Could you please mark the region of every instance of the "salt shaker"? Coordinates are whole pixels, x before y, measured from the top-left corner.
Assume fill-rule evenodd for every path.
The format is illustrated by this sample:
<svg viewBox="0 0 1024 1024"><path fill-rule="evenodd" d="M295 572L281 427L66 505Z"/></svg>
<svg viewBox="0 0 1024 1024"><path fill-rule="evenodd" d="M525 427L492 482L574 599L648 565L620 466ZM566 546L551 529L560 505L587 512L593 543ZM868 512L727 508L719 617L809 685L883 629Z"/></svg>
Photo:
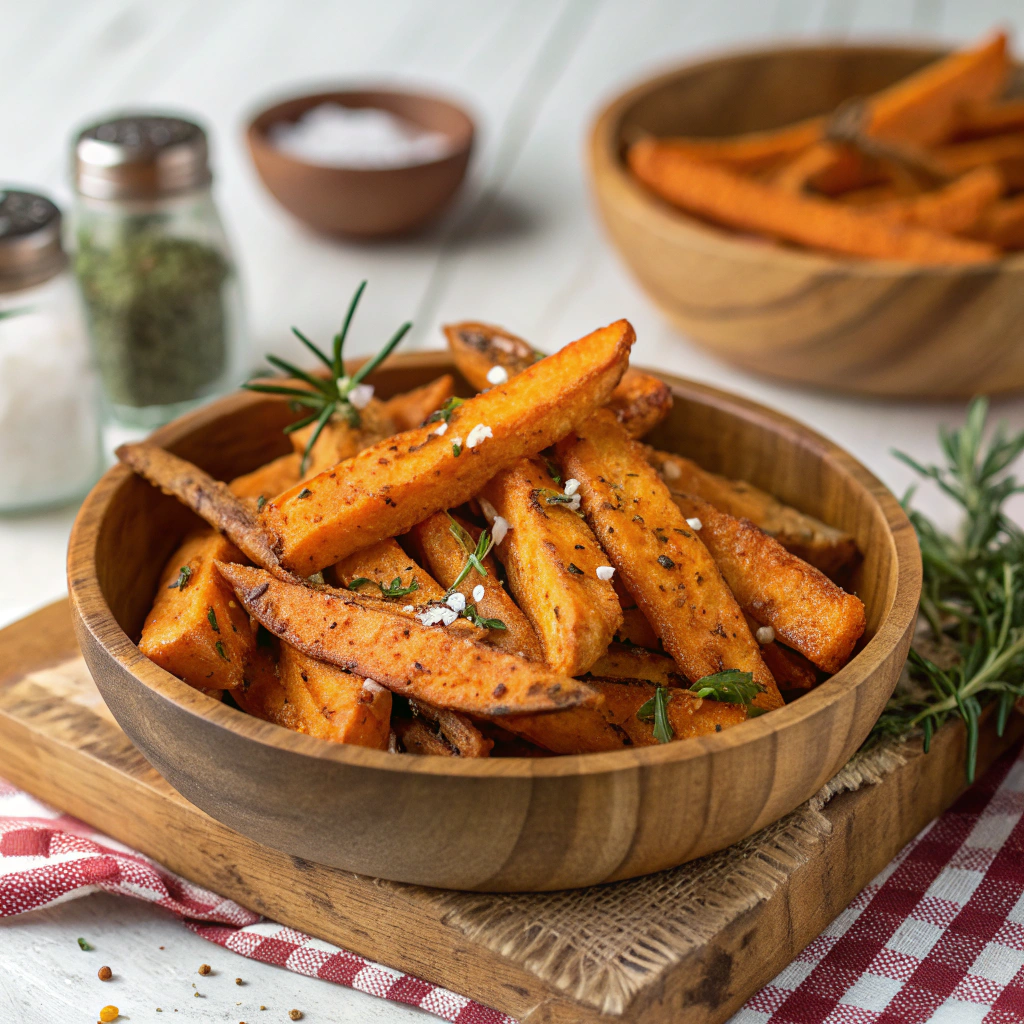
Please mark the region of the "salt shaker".
<svg viewBox="0 0 1024 1024"><path fill-rule="evenodd" d="M17 190L0 190L0 512L17 512L62 504L85 495L101 470L98 397L85 326L76 289L62 245L60 211L50 200L38 194Z"/></svg>
<svg viewBox="0 0 1024 1024"><path fill-rule="evenodd" d="M242 306L235 267L212 193L206 133L197 125L179 117L138 115L97 122L79 133L74 148L76 270L103 387L106 408L115 439L141 434L170 420L207 399L238 385L244 374Z"/></svg>

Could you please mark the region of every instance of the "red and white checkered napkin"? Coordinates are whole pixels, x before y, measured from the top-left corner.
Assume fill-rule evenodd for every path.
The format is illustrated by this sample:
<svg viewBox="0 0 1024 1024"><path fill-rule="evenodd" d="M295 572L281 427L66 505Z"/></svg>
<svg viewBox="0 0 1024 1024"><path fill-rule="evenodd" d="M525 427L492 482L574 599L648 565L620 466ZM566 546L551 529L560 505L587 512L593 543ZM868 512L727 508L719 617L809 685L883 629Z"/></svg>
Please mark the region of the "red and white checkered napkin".
<svg viewBox="0 0 1024 1024"><path fill-rule="evenodd" d="M161 906L182 918L186 926L200 936L247 957L347 986L388 1000L416 1006L454 1024L517 1024L512 1018L459 995L272 922L175 875L145 857L96 832L78 820L54 811L0 779L0 917L12 916L99 891L129 896Z"/></svg>
<svg viewBox="0 0 1024 1024"><path fill-rule="evenodd" d="M1018 749L1005 757L940 819L918 836L802 954L733 1017L730 1024L1014 1024L1024 1021L1024 755ZM451 992L271 922L182 879L73 818L55 812L0 780L0 916L11 916L97 891L120 893L160 905L182 918L191 931L242 955L418 1007L455 1024L517 1024L512 1018Z"/></svg>
<svg viewBox="0 0 1024 1024"><path fill-rule="evenodd" d="M910 843L831 925L766 987L753 996L729 1024L1002 1024L1020 1024L1024 1019L1024 757L1017 749L1001 759L974 787L967 791L951 809Z"/></svg>

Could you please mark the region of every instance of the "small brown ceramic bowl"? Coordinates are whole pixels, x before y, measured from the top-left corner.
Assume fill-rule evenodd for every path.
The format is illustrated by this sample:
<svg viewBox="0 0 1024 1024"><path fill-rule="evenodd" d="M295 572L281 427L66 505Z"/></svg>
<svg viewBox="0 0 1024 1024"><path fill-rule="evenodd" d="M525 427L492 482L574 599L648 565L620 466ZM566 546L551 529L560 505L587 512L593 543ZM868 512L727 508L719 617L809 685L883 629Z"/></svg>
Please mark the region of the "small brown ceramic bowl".
<svg viewBox="0 0 1024 1024"><path fill-rule="evenodd" d="M685 66L641 83L604 107L592 130L589 149L591 180L601 217L621 257L656 304L684 335L726 360L755 373L815 387L886 397L959 397L1024 389L1024 350L1018 326L1024 321L1024 253L972 266L930 266L843 257L774 244L711 225L666 204L633 179L623 160L626 145L640 134L718 136L775 128L833 110L846 98L872 94L942 55L941 49L919 47L860 45L790 47L737 53Z"/></svg>
<svg viewBox="0 0 1024 1024"><path fill-rule="evenodd" d="M307 95L278 103L257 114L246 129L249 150L261 181L282 206L315 231L329 235L364 239L402 235L415 231L440 214L450 204L466 173L474 137L474 123L465 111L451 102L422 93L393 90L351 90ZM325 166L305 162L273 146L268 133L272 124L297 121L303 114L325 102L352 108L373 108L388 111L424 129L442 133L451 140L450 154L435 161L394 168L373 168Z"/></svg>
<svg viewBox="0 0 1024 1024"><path fill-rule="evenodd" d="M785 815L819 790L860 746L892 691L907 656L921 588L921 562L912 526L896 500L872 475L838 447L781 414L689 381L664 376L676 397L670 416L650 439L660 447L685 453L714 470L752 482L854 535L865 556L851 585L866 603L868 628L862 649L839 673L794 703L718 734L669 744L582 756L472 759L401 755L326 742L261 721L186 685L146 658L136 645L163 566L196 518L180 504L119 465L107 472L82 505L70 540L68 569L73 615L81 650L105 701L128 736L164 777L189 800L234 830L288 854L358 873L443 888L507 891L579 887L660 870L725 847ZM152 440L227 480L291 449L281 428L295 418L283 401L247 392L226 397L161 428ZM395 357L373 376L378 394L387 397L454 370L448 354L431 352Z"/></svg>

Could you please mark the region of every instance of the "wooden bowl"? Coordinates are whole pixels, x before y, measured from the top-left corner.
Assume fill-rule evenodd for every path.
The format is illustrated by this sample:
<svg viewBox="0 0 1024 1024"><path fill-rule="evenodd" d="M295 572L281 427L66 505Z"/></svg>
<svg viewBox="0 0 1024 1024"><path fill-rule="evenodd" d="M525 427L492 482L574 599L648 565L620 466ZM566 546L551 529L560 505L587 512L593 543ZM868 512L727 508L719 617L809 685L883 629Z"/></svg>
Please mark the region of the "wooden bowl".
<svg viewBox="0 0 1024 1024"><path fill-rule="evenodd" d="M276 104L256 115L246 129L250 153L261 181L282 206L315 231L330 235L365 239L409 234L439 215L450 203L464 178L472 149L475 126L467 113L450 102L427 94L392 90L350 90L302 96ZM269 142L268 129L276 123L298 120L306 111L329 101L346 107L383 109L428 130L444 133L452 141L450 154L434 161L396 168L348 168L310 164L284 152Z"/></svg>
<svg viewBox="0 0 1024 1024"><path fill-rule="evenodd" d="M853 259L791 248L736 234L695 219L661 201L632 178L623 161L624 145L639 134L716 136L777 127L833 109L846 98L872 93L928 63L943 52L934 48L862 45L792 47L739 53L690 65L640 84L604 107L592 129L589 148L591 183L603 221L622 258L657 305L684 334L726 360L753 372L805 385L878 396L959 397L1024 388L1024 349L1018 333L1024 318L1024 255L1013 255L991 264L948 267Z"/></svg>
<svg viewBox="0 0 1024 1024"><path fill-rule="evenodd" d="M692 382L665 376L675 394L675 409L653 440L734 477L743 477L855 535L866 557L853 584L868 608L865 646L835 677L786 707L710 737L610 753L545 758L469 759L399 756L360 747L334 745L260 721L198 692L145 658L135 647L160 571L194 516L121 466L108 471L82 505L71 536L68 569L73 612L81 650L108 706L130 738L177 790L216 819L251 838L300 858L389 879L447 888L510 891L580 887L660 870L725 847L789 812L816 792L860 746L893 689L907 655L921 586L920 558L913 530L897 501L869 472L836 446L778 413ZM183 417L154 434L155 441L224 479L250 470L289 448L281 429L292 417L285 404L263 396L240 392ZM420 353L392 359L374 380L383 396L421 384L453 368L446 353Z"/></svg>

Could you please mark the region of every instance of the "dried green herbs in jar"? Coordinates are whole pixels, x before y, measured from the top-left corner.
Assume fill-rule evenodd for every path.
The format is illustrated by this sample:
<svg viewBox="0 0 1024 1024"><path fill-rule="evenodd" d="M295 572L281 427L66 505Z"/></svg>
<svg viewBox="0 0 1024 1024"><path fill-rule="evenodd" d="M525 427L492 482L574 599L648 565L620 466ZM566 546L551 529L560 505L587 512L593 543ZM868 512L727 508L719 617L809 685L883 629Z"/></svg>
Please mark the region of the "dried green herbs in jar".
<svg viewBox="0 0 1024 1024"><path fill-rule="evenodd" d="M201 242L163 234L158 227L129 231L103 249L95 245L88 234L80 233L76 267L101 376L108 399L117 405L138 407L186 402L205 394L224 372L227 356L227 328L222 289L231 271L221 253Z"/></svg>

